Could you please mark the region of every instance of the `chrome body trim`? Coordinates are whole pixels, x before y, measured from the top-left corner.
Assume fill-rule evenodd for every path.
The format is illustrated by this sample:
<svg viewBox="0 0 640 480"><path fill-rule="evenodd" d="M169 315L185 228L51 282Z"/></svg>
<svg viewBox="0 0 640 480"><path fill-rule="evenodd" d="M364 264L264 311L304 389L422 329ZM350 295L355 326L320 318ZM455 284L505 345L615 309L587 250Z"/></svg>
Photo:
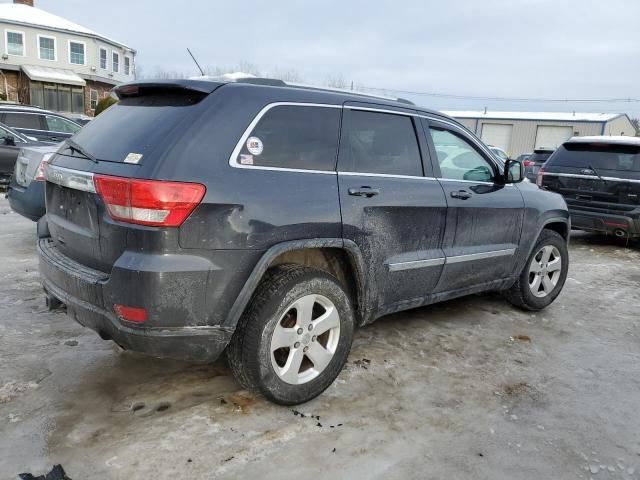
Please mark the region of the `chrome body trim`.
<svg viewBox="0 0 640 480"><path fill-rule="evenodd" d="M387 264L390 272L399 271L442 265L445 264L446 260L445 258L433 258L435 259L430 259L411 261L404 262L392 263Z"/></svg>
<svg viewBox="0 0 640 480"><path fill-rule="evenodd" d="M510 248L512 249L507 249L469 254L447 257L446 260L446 264L462 263L462 262L479 260L493 258L497 257L514 255L516 250L515 248Z"/></svg>
<svg viewBox="0 0 640 480"><path fill-rule="evenodd" d="M561 177L576 178L594 180L599 180L603 179L606 181L626 182L635 183L640 183L640 179L629 179L617 177L606 177L608 176L599 177L595 175L573 174L548 172L544 171L544 176L552 176Z"/></svg>
<svg viewBox="0 0 640 480"><path fill-rule="evenodd" d="M46 181L52 183L68 188L92 193L96 193L94 181L94 174L90 172L76 170L57 166L47 163L45 166L45 177Z"/></svg>
<svg viewBox="0 0 640 480"><path fill-rule="evenodd" d="M402 175L386 174L374 173L354 172L350 172L338 171L338 174L342 176L361 176L370 177L393 178L407 179L428 180L439 180L434 177L418 176Z"/></svg>

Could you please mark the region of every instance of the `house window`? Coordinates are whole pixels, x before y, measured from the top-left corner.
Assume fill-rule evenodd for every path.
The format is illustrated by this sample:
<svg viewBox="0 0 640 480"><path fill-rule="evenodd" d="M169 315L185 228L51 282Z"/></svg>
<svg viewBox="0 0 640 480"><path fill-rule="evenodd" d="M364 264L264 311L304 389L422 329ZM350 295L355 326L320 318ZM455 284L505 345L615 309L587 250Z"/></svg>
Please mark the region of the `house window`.
<svg viewBox="0 0 640 480"><path fill-rule="evenodd" d="M69 59L70 63L80 65L85 65L85 44L83 43L69 41Z"/></svg>
<svg viewBox="0 0 640 480"><path fill-rule="evenodd" d="M52 37L38 36L39 50L39 58L45 60L56 61L55 42L55 38Z"/></svg>
<svg viewBox="0 0 640 480"><path fill-rule="evenodd" d="M80 87L72 87L59 84L51 84L36 82L31 82L30 90L31 92L31 103L49 110L65 112L80 113L84 113L84 90Z"/></svg>
<svg viewBox="0 0 640 480"><path fill-rule="evenodd" d="M107 68L107 50L103 48L100 48L100 68L104 70L108 69Z"/></svg>
<svg viewBox="0 0 640 480"><path fill-rule="evenodd" d="M7 53L10 55L21 56L25 56L24 39L24 35L22 32L8 31L7 30L6 35Z"/></svg>
<svg viewBox="0 0 640 480"><path fill-rule="evenodd" d="M91 110L95 110L97 106L98 100L98 91L94 89L90 89L90 106Z"/></svg>
<svg viewBox="0 0 640 480"><path fill-rule="evenodd" d="M114 72L119 72L119 54L115 52L113 52L112 59L112 67Z"/></svg>
<svg viewBox="0 0 640 480"><path fill-rule="evenodd" d="M128 57L124 57L124 73L125 75L129 75L130 73L130 58Z"/></svg>

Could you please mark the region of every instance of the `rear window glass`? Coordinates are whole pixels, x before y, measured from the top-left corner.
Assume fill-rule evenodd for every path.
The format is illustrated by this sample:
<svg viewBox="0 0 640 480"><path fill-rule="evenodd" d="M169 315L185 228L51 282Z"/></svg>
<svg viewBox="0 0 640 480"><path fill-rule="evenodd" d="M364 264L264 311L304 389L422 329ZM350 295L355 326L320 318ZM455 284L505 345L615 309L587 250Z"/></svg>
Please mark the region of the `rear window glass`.
<svg viewBox="0 0 640 480"><path fill-rule="evenodd" d="M41 116L37 114L17 113L5 113L4 122L7 125L11 127L18 128L41 130L42 126L40 122Z"/></svg>
<svg viewBox="0 0 640 480"><path fill-rule="evenodd" d="M265 113L247 138L236 160L240 165L327 171L334 171L338 144L340 114L341 108L306 106L276 106Z"/></svg>
<svg viewBox="0 0 640 480"><path fill-rule="evenodd" d="M371 173L414 176L423 176L422 167L419 147L412 119L408 116L353 110L350 113L349 131L347 135L347 144L348 152L344 162L341 161L340 170L350 172Z"/></svg>
<svg viewBox="0 0 640 480"><path fill-rule="evenodd" d="M607 144L576 143L572 144L566 144L559 148L550 162L555 166L560 166L580 168L592 168L598 170L629 171L640 172L640 146L619 145Z"/></svg>
<svg viewBox="0 0 640 480"><path fill-rule="evenodd" d="M530 156L529 156L527 160L531 162L542 163L546 162L552 153L553 152L549 152L545 153L535 153Z"/></svg>
<svg viewBox="0 0 640 480"><path fill-rule="evenodd" d="M126 98L108 108L77 132L73 139L91 154L99 160L122 162L131 154L142 164L151 152L166 142L178 139L174 137L182 132L179 128L187 125L188 117L193 111L195 104L205 96L199 93L174 95L163 91L160 95L148 94Z"/></svg>

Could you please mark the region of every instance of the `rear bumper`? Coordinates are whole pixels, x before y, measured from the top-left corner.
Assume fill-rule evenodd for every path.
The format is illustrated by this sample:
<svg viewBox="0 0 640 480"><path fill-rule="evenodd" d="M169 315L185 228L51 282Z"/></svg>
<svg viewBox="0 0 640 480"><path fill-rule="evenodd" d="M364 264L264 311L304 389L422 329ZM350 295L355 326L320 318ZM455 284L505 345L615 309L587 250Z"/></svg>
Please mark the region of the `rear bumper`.
<svg viewBox="0 0 640 480"><path fill-rule="evenodd" d="M42 283L47 293L57 298L67 306L67 313L79 323L99 333L103 339L111 339L124 348L159 357L164 357L197 362L209 362L215 360L225 349L231 338L234 329L217 325L143 326L120 320L110 307L113 295L113 287L110 276L102 272L86 267L61 254L50 239L45 238L38 241L39 266ZM131 283L124 285L118 285L120 289L132 290L135 284L136 297L152 297L163 296L163 292L145 291L144 284ZM173 309L171 313L179 315L179 311ZM163 272L158 274L166 276L171 274Z"/></svg>
<svg viewBox="0 0 640 480"><path fill-rule="evenodd" d="M576 229L599 232L625 237L640 237L640 208L633 211L616 213L588 211L581 209L573 208L569 205L572 227Z"/></svg>
<svg viewBox="0 0 640 480"><path fill-rule="evenodd" d="M10 207L17 213L35 222L46 213L44 193L44 182L36 181L32 181L27 188L18 185L13 179L8 188L7 196L9 200Z"/></svg>

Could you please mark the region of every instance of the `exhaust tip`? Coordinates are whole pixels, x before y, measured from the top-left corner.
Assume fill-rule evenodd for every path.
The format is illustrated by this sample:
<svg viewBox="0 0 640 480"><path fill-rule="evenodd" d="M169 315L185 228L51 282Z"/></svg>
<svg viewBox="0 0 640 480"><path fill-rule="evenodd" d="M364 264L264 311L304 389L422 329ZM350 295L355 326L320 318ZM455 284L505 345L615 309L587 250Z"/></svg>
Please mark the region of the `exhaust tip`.
<svg viewBox="0 0 640 480"><path fill-rule="evenodd" d="M627 236L627 232L623 229L617 229L613 232L616 237L623 238Z"/></svg>

